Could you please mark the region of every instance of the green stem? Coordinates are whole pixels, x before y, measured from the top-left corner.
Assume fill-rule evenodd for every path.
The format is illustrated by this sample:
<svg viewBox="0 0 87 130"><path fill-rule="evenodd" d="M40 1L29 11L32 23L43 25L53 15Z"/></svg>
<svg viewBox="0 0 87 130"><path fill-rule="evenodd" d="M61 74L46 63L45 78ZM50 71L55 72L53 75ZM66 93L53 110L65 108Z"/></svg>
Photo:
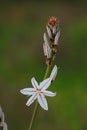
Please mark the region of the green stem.
<svg viewBox="0 0 87 130"><path fill-rule="evenodd" d="M50 66L47 66L46 73L45 71L44 79L46 79L49 71Z"/></svg>
<svg viewBox="0 0 87 130"><path fill-rule="evenodd" d="M38 103L37 100L35 106L32 116L31 121L29 126L29 130L31 130L35 119L38 107ZM46 73L45 71L44 79L46 79L49 71L50 66L47 66Z"/></svg>

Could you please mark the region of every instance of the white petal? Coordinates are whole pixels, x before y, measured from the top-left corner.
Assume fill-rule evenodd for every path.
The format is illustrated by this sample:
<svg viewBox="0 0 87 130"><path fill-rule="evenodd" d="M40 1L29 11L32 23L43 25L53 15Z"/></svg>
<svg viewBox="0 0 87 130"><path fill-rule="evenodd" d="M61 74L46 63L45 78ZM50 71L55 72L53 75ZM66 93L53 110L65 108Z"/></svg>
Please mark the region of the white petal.
<svg viewBox="0 0 87 130"><path fill-rule="evenodd" d="M52 38L52 34L50 28L48 26L46 27L48 35L50 39Z"/></svg>
<svg viewBox="0 0 87 130"><path fill-rule="evenodd" d="M27 102L26 105L29 106L36 100L37 96L36 92L35 94L32 95Z"/></svg>
<svg viewBox="0 0 87 130"><path fill-rule="evenodd" d="M45 96L50 96L51 97L56 96L56 93L52 93L54 92L44 90L43 93Z"/></svg>
<svg viewBox="0 0 87 130"><path fill-rule="evenodd" d="M44 110L48 110L48 106L47 103L45 96L41 93L39 94L38 95L38 101L40 105Z"/></svg>
<svg viewBox="0 0 87 130"><path fill-rule="evenodd" d="M60 30L59 30L56 35L55 38L54 45L58 45L58 41L60 36Z"/></svg>
<svg viewBox="0 0 87 130"><path fill-rule="evenodd" d="M34 94L35 90L35 88L27 88L20 90L21 93L25 95L29 95L29 96L33 94Z"/></svg>
<svg viewBox="0 0 87 130"><path fill-rule="evenodd" d="M58 69L56 65L54 65L53 69L50 75L51 81L55 81L54 80L56 77Z"/></svg>
<svg viewBox="0 0 87 130"><path fill-rule="evenodd" d="M34 88L37 89L38 88L38 84L35 78L33 77L31 80L31 82Z"/></svg>
<svg viewBox="0 0 87 130"><path fill-rule="evenodd" d="M46 34L45 32L43 38L45 43L48 44L49 44L49 40Z"/></svg>
<svg viewBox="0 0 87 130"><path fill-rule="evenodd" d="M43 90L47 89L50 85L51 84L51 80L52 79L48 78L44 80L40 83L39 88Z"/></svg>

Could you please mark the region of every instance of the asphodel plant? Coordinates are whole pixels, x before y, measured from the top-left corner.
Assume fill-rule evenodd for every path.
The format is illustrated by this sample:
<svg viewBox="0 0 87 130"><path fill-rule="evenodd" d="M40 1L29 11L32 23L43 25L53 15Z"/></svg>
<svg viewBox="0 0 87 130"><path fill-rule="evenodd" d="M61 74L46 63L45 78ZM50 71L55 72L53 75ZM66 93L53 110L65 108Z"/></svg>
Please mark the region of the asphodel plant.
<svg viewBox="0 0 87 130"><path fill-rule="evenodd" d="M38 103L41 107L42 108L47 111L48 109L48 104L46 98L46 96L53 97L57 94L53 92L52 92L48 90L47 90L50 85L51 87L52 82L55 80L57 73L58 69L57 65L53 65L53 62L56 56L57 51L58 49L60 33L59 26L59 21L56 16L55 18L54 15L52 18L51 16L46 25L46 31L43 35L43 41L44 39L43 47L44 57L45 55L46 66L47 66L45 74L44 73L43 82L42 80L39 84L34 76L33 78L32 76L31 81L31 83L33 87L25 88L21 89L20 92L25 95L30 97L26 103L27 106L30 106L34 101L36 102L34 110L32 116L31 121L29 126L29 130L31 130L33 125L34 125L34 121L38 106ZM52 66L54 66L53 67L53 68L50 75L48 77L49 70Z"/></svg>

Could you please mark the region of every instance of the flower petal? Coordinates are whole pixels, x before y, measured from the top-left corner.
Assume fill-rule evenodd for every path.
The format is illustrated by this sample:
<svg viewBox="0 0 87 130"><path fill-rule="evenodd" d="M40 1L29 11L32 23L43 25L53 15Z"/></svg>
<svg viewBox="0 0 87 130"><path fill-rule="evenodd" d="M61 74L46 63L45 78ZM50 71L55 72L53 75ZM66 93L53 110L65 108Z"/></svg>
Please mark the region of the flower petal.
<svg viewBox="0 0 87 130"><path fill-rule="evenodd" d="M27 102L26 105L29 106L36 100L37 96L36 92L35 94L32 95Z"/></svg>
<svg viewBox="0 0 87 130"><path fill-rule="evenodd" d="M51 97L56 96L56 93L54 93L50 91L44 90L43 93L45 96L50 96Z"/></svg>
<svg viewBox="0 0 87 130"><path fill-rule="evenodd" d="M48 78L44 80L40 83L39 88L43 90L47 89L50 85L51 84L51 80L52 79Z"/></svg>
<svg viewBox="0 0 87 130"><path fill-rule="evenodd" d="M38 87L38 83L34 77L31 79L31 82L34 88L37 89Z"/></svg>
<svg viewBox="0 0 87 130"><path fill-rule="evenodd" d="M25 95L29 95L29 96L33 94L34 94L35 90L35 88L27 88L20 90L21 93Z"/></svg>
<svg viewBox="0 0 87 130"><path fill-rule="evenodd" d="M45 96L41 93L39 94L38 95L38 101L40 105L44 110L48 110L48 106L47 103Z"/></svg>

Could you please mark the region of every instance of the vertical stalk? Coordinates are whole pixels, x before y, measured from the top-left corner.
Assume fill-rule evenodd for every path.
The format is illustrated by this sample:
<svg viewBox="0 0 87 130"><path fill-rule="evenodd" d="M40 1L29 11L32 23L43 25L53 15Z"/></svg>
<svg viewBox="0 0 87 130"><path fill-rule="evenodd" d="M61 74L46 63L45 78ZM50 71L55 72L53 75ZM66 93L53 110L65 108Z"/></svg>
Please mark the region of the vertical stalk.
<svg viewBox="0 0 87 130"><path fill-rule="evenodd" d="M37 100L35 106L32 116L29 127L29 130L31 130L35 119L38 107L38 103ZM45 71L44 79L46 79L49 71L50 66L47 66L46 73Z"/></svg>
<svg viewBox="0 0 87 130"><path fill-rule="evenodd" d="M29 130L31 130L33 125L36 114L38 106L38 102L36 101L35 107L33 113L29 127Z"/></svg>
<svg viewBox="0 0 87 130"><path fill-rule="evenodd" d="M44 79L46 79L49 71L50 66L47 66L46 73L45 71Z"/></svg>

